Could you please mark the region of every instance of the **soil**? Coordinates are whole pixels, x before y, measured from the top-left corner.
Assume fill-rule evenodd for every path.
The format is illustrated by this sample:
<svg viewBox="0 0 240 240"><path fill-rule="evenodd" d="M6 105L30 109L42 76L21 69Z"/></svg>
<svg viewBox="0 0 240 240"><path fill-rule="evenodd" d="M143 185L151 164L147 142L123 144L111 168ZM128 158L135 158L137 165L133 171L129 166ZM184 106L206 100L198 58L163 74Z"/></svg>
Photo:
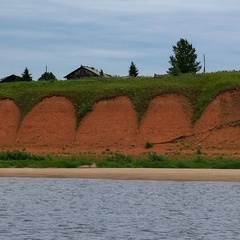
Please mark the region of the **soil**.
<svg viewBox="0 0 240 240"><path fill-rule="evenodd" d="M98 102L93 106L93 110L78 124L75 108L70 100L63 97L53 97L45 98L39 103L20 121L20 112L17 106L13 101L8 99L0 100L0 147L2 150L11 149L25 149L31 152L42 153L70 154L81 153L105 153L119 150L124 153L137 154L141 154L150 151L166 154L181 154L179 153L195 154L197 151L206 154L226 154L234 156L240 156L240 91L235 90L222 93L218 96L209 104L195 124L191 122L193 109L187 98L181 95L175 94L166 94L156 97L150 102L148 110L143 117L142 121L138 123L137 115L133 105L129 98L124 96ZM154 147L148 149L144 148L147 141L152 142Z"/></svg>
<svg viewBox="0 0 240 240"><path fill-rule="evenodd" d="M200 118L196 123L194 127L194 131L196 135L192 141L201 146L201 148L208 152L223 152L225 151L233 155L239 154L240 150L240 95L240 91L229 91L221 94L214 99L205 110Z"/></svg>
<svg viewBox="0 0 240 240"><path fill-rule="evenodd" d="M125 97L119 97L114 99L106 101L102 101L95 104L92 112L87 115L81 122L77 132L76 140L76 144L82 148L87 149L93 151L98 148L103 149L113 149L111 148L122 150L131 148L135 141L138 131L137 116L132 103L129 98Z"/></svg>
<svg viewBox="0 0 240 240"><path fill-rule="evenodd" d="M10 147L15 145L16 138L18 126L20 119L20 112L17 106L14 102L14 101L7 99L3 100L0 100L0 146L3 147Z"/></svg>
<svg viewBox="0 0 240 240"><path fill-rule="evenodd" d="M139 132L139 137L141 140L141 144L145 143L148 141L155 143L155 145L162 145L166 144L173 139L183 135L187 135L191 134L191 128L192 108L187 98L183 96L174 94L164 94L166 95L159 96L152 100L146 113L140 125Z"/></svg>
<svg viewBox="0 0 240 240"><path fill-rule="evenodd" d="M23 148L39 148L43 147L48 148L61 148L61 147L73 144L75 139L76 119L76 114L75 110L71 101L63 97L52 97L50 98L46 98L41 102L34 107L26 116L23 120L19 128L17 136L17 146Z"/></svg>

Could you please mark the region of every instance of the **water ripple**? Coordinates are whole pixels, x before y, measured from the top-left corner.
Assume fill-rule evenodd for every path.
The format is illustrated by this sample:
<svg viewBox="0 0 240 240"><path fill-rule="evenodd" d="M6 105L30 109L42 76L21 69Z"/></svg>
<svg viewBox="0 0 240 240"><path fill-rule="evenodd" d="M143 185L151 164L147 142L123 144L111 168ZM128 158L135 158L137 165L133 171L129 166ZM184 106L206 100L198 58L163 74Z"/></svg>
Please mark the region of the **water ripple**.
<svg viewBox="0 0 240 240"><path fill-rule="evenodd" d="M208 239L213 240L240 239L240 209L239 205L240 189L240 183L202 182L139 181L88 180L84 179L31 179L5 178L0 181L1 192L0 197L0 238L6 240L30 239L53 240L76 239L105 240L122 239L126 240L137 239L145 240L170 239Z"/></svg>

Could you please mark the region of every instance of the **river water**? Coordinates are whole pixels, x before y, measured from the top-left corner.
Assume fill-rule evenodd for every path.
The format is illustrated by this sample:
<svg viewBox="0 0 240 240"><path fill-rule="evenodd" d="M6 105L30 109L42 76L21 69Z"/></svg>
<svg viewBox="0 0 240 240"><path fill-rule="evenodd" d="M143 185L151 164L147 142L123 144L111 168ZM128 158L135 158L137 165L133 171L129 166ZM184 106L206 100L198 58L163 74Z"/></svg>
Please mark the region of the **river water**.
<svg viewBox="0 0 240 240"><path fill-rule="evenodd" d="M206 182L183 182L161 181L136 181L108 180L29 178L0 178L0 239L7 240L22 240L26 239L43 240L87 239L91 240L100 239L106 240L121 239L125 240L130 239L152 240L165 239L187 239L191 240L202 239L231 240L240 238L240 183Z"/></svg>

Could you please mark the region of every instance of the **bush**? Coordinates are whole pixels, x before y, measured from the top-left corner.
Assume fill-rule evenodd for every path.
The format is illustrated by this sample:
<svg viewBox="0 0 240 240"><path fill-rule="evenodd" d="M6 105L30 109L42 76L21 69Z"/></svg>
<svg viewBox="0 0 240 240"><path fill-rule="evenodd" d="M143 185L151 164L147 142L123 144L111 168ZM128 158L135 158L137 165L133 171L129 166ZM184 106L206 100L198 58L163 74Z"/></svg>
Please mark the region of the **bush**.
<svg viewBox="0 0 240 240"><path fill-rule="evenodd" d="M103 158L96 162L96 165L99 167L131 167L133 162L133 157L131 155L127 155L117 152L112 155L113 156L108 156Z"/></svg>
<svg viewBox="0 0 240 240"><path fill-rule="evenodd" d="M149 160L153 161L154 162L161 162L167 160L167 157L164 155L158 154L154 152L153 153L149 153Z"/></svg>
<svg viewBox="0 0 240 240"><path fill-rule="evenodd" d="M0 160L49 160L51 157L48 155L37 155L29 153L24 150L15 150L11 151L8 151L0 152Z"/></svg>
<svg viewBox="0 0 240 240"><path fill-rule="evenodd" d="M153 147L153 143L151 141L147 141L145 144L145 148L148 149Z"/></svg>
<svg viewBox="0 0 240 240"><path fill-rule="evenodd" d="M51 72L45 72L45 74L44 72L38 80L39 81L56 81L57 79L55 75Z"/></svg>

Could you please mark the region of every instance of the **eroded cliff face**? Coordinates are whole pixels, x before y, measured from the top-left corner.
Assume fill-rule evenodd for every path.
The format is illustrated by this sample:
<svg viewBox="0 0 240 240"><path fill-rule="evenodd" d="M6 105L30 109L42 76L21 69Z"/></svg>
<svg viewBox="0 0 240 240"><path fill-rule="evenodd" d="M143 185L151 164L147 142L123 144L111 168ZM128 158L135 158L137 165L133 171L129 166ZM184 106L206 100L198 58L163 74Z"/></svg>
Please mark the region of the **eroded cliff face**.
<svg viewBox="0 0 240 240"><path fill-rule="evenodd" d="M26 116L21 123L16 137L19 145L25 148L30 147L34 147L38 148L45 147L61 147L73 144L75 139L76 121L76 113L73 105L71 101L65 98L61 97L53 97L49 98L46 98L41 102L34 107Z"/></svg>
<svg viewBox="0 0 240 240"><path fill-rule="evenodd" d="M20 112L18 106L10 99L0 100L0 147L2 150L11 149L25 149L29 151L41 153L46 152L56 153L60 154L64 153L68 154L88 152L93 152L100 153L107 150L137 154L149 151L153 151L161 153L180 152L195 152L197 148L201 147L201 151L205 151L211 153L220 152L240 155L240 91L236 90L222 93L212 101L195 124L191 123L193 109L189 101L186 97L176 94L165 94L154 98L150 103L148 109L140 123L137 120L137 115L133 105L129 98L124 96L98 102L93 107L93 111L88 114L77 126L77 117L76 112L72 103L69 99L54 96L49 98L45 98L30 111L20 123ZM154 146L149 150L145 150L145 143L148 141L154 142Z"/></svg>
<svg viewBox="0 0 240 240"><path fill-rule="evenodd" d="M6 100L0 100L0 147L8 147L15 146L16 142L16 137L18 126L20 119L20 113L19 109L13 101L8 99L4 99Z"/></svg>
<svg viewBox="0 0 240 240"><path fill-rule="evenodd" d="M120 97L107 101L102 101L95 104L92 112L87 115L80 123L79 127L77 130L76 140L76 144L83 148L102 148L102 149L114 147L115 148L127 148L131 146L136 141L136 137L138 133L138 129L137 116L133 106L129 98L125 97Z"/></svg>
<svg viewBox="0 0 240 240"><path fill-rule="evenodd" d="M160 143L169 141L177 137L182 136L190 135L192 132L191 117L192 119L192 108L187 98L183 96L174 94L165 94L155 98L150 102L149 107L139 126L139 136L142 140L143 143L150 140L155 143Z"/></svg>
<svg viewBox="0 0 240 240"><path fill-rule="evenodd" d="M194 142L201 143L202 147L209 149L224 149L233 151L240 152L240 91L229 91L221 94L214 99L205 110L194 126L194 132L197 136L194 136Z"/></svg>

